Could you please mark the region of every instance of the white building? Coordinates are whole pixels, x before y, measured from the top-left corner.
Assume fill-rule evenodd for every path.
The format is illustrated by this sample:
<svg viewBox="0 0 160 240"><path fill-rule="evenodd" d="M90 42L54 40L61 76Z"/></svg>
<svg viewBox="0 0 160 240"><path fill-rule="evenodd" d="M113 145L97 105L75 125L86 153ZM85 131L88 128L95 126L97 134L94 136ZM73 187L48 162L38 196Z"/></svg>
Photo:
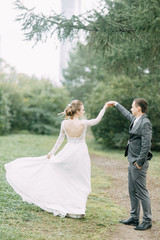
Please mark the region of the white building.
<svg viewBox="0 0 160 240"><path fill-rule="evenodd" d="M61 9L64 14L68 19L71 18L72 15L79 15L81 12L81 0L61 0ZM67 67L67 63L69 59L69 53L73 47L73 43L71 41L67 40L65 42L60 44L60 71L59 78L60 76L60 81L64 79L63 76L63 69Z"/></svg>

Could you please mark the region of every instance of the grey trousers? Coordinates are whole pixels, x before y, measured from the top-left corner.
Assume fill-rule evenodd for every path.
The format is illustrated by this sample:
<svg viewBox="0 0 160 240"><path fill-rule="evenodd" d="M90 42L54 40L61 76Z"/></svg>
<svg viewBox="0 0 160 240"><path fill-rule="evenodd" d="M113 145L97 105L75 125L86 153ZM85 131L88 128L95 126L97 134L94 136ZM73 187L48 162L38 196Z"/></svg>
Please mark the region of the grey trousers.
<svg viewBox="0 0 160 240"><path fill-rule="evenodd" d="M131 204L131 209L130 213L133 218L138 219L139 219L140 211L140 203L141 201L143 212L143 222L151 222L152 218L151 213L151 207L149 194L147 189L146 188L146 178L147 170L149 165L149 161L146 161L143 165L141 169L139 170L136 165L134 165L131 163L129 163L128 172L128 185L129 193Z"/></svg>

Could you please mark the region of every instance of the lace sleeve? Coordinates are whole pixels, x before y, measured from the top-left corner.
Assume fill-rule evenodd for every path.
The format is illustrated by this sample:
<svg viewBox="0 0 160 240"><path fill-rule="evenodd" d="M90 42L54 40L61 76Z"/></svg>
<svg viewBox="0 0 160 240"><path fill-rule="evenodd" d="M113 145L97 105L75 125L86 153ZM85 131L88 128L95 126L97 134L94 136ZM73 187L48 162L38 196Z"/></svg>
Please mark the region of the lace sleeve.
<svg viewBox="0 0 160 240"><path fill-rule="evenodd" d="M62 144L64 140L65 136L65 132L63 127L63 123L62 121L61 126L60 133L58 138L55 144L50 152L52 155L57 151Z"/></svg>
<svg viewBox="0 0 160 240"><path fill-rule="evenodd" d="M101 110L98 115L95 119L87 120L83 120L84 124L87 126L93 126L99 123L101 120L104 114L106 109L105 106L101 109Z"/></svg>

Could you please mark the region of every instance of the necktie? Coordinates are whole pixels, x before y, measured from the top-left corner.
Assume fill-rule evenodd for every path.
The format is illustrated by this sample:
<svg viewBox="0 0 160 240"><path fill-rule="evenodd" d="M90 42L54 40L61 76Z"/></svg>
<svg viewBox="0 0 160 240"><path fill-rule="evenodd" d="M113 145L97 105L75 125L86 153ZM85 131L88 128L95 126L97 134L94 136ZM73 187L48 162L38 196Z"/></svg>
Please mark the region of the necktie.
<svg viewBox="0 0 160 240"><path fill-rule="evenodd" d="M130 130L133 128L135 120L131 123L130 128Z"/></svg>

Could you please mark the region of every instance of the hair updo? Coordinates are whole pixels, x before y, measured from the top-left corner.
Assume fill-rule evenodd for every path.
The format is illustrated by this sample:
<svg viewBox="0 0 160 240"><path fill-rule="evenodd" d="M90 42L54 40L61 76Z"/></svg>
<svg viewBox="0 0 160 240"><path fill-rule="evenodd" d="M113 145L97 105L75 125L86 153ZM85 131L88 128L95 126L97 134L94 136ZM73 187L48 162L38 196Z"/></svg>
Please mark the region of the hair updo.
<svg viewBox="0 0 160 240"><path fill-rule="evenodd" d="M83 103L79 100L74 100L69 104L68 105L65 109L64 111L66 119L68 117L73 118L73 117L76 113L76 112L81 110Z"/></svg>

